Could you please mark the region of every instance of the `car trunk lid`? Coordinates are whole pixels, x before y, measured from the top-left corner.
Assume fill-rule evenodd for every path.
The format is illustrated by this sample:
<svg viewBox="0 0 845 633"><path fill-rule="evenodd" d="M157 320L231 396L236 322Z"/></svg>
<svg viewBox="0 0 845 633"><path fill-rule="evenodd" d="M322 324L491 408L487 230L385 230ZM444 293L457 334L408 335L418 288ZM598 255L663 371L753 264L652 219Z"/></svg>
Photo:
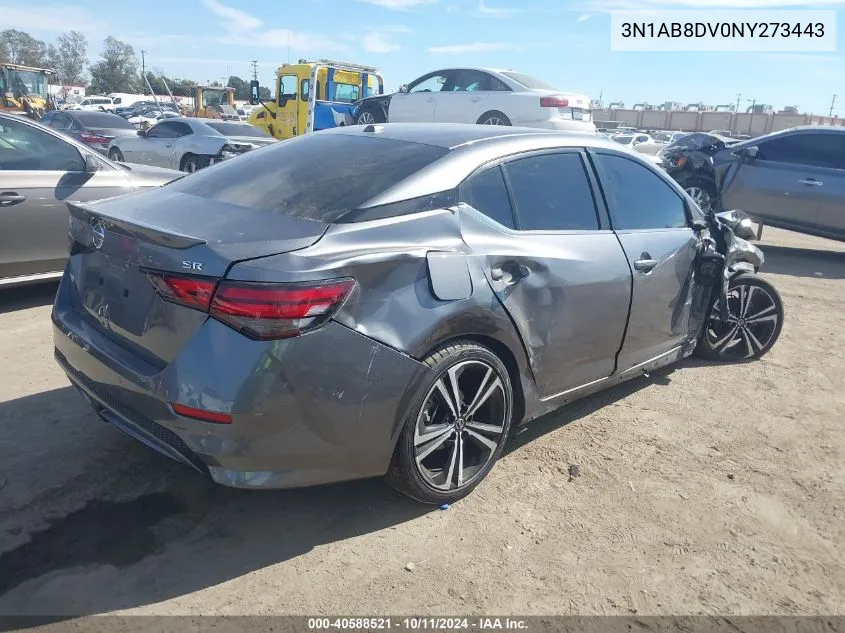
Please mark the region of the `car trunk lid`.
<svg viewBox="0 0 845 633"><path fill-rule="evenodd" d="M111 338L132 349L151 363L164 364L170 361L208 318L205 312L166 301L157 293L149 275L161 274L200 277L214 282L224 277L231 266L237 262L305 248L319 240L328 226L323 223L209 200L184 193L170 191L164 188L88 204L68 202L71 215L69 234L72 241L69 269L77 308L89 322Z"/></svg>

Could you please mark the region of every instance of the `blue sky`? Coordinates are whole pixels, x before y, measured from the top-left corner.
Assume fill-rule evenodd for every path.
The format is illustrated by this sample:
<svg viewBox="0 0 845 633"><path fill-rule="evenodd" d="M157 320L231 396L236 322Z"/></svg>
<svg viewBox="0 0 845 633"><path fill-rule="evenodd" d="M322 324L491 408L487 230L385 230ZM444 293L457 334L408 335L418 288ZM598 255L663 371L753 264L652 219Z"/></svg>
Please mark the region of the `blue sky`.
<svg viewBox="0 0 845 633"><path fill-rule="evenodd" d="M833 93L839 94L834 112L845 117L845 0L816 0L813 7L836 9L839 25L836 53L637 53L609 51L610 9L696 9L705 20L707 8L755 8L765 20L766 9L807 8L790 0L463 0L140 0L87 0L83 2L0 0L0 28L18 28L47 41L72 28L84 32L89 40L89 57L97 58L105 35L112 35L146 51L147 65L172 75L206 81L232 75L251 76L250 60L259 60L259 78L268 85L278 64L303 57L340 59L379 66L390 91L428 71L460 64L508 68L531 74L566 91L581 92L608 101L660 103L664 101L735 103L738 95L777 107L795 104L805 111L827 114Z"/></svg>

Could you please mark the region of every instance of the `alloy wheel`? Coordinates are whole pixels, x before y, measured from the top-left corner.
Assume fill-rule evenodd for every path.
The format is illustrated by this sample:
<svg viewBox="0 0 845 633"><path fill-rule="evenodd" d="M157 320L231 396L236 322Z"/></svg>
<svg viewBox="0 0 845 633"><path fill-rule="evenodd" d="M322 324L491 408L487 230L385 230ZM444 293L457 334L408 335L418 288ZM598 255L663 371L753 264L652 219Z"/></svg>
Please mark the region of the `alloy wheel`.
<svg viewBox="0 0 845 633"><path fill-rule="evenodd" d="M358 117L358 123L363 125L372 124L376 123L374 115L369 111L363 111Z"/></svg>
<svg viewBox="0 0 845 633"><path fill-rule="evenodd" d="M776 301L766 289L758 285L738 283L730 288L727 298L727 321L721 321L719 300L715 302L711 312L706 334L708 346L723 360L740 360L756 357L766 350L773 338L777 333L781 316Z"/></svg>
<svg viewBox="0 0 845 633"><path fill-rule="evenodd" d="M709 212L712 201L710 194L703 188L693 186L686 188L686 191L702 211Z"/></svg>
<svg viewBox="0 0 845 633"><path fill-rule="evenodd" d="M502 119L498 116L492 115L483 121L482 124L487 125L495 125L502 126L506 125Z"/></svg>
<svg viewBox="0 0 845 633"><path fill-rule="evenodd" d="M420 474L429 485L441 491L455 490L472 484L494 457L500 444L505 441L504 432L508 414L508 403L502 379L497 370L482 360L469 360L457 364L445 370L428 392L416 421L413 440L416 466Z"/></svg>

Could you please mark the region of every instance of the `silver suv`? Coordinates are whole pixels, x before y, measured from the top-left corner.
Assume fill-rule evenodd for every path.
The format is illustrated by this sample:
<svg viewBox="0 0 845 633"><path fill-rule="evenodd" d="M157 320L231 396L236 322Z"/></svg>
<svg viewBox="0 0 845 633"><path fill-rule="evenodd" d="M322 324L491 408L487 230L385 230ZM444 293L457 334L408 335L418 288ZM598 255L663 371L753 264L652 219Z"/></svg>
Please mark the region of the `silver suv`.
<svg viewBox="0 0 845 633"><path fill-rule="evenodd" d="M713 166L720 195L720 204L723 209L741 209L757 220L769 225L834 239L845 240L845 128L816 126L791 129L743 142L726 148L713 156Z"/></svg>

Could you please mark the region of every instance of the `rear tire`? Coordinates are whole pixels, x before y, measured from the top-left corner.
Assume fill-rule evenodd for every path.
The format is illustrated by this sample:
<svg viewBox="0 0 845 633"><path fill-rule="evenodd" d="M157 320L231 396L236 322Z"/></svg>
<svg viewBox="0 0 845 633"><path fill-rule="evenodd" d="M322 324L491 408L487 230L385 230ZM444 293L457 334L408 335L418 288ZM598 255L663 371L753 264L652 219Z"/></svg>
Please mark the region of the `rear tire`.
<svg viewBox="0 0 845 633"><path fill-rule="evenodd" d="M109 150L108 155L109 159L115 162L124 162L124 157L119 149L113 148Z"/></svg>
<svg viewBox="0 0 845 633"><path fill-rule="evenodd" d="M482 115L477 122L477 124L488 125L511 126L511 122L506 115L499 111L491 111Z"/></svg>
<svg viewBox="0 0 845 633"><path fill-rule="evenodd" d="M415 395L403 425L386 479L393 488L418 501L430 504L452 503L470 493L490 471L502 452L512 423L513 393L509 375L502 361L488 348L470 341L459 341L436 349L422 362L432 370L431 375Z"/></svg>
<svg viewBox="0 0 845 633"><path fill-rule="evenodd" d="M367 107L360 112L356 118L356 124L361 125L377 124L386 122L386 118L381 108L375 107Z"/></svg>
<svg viewBox="0 0 845 633"><path fill-rule="evenodd" d="M741 274L730 280L728 291L728 305L729 321L722 322L719 315L719 297L718 293L712 303L707 323L696 348L696 354L711 360L731 362L760 358L768 352L778 339L782 329L784 313L781 297L775 288L767 281L753 274Z"/></svg>

